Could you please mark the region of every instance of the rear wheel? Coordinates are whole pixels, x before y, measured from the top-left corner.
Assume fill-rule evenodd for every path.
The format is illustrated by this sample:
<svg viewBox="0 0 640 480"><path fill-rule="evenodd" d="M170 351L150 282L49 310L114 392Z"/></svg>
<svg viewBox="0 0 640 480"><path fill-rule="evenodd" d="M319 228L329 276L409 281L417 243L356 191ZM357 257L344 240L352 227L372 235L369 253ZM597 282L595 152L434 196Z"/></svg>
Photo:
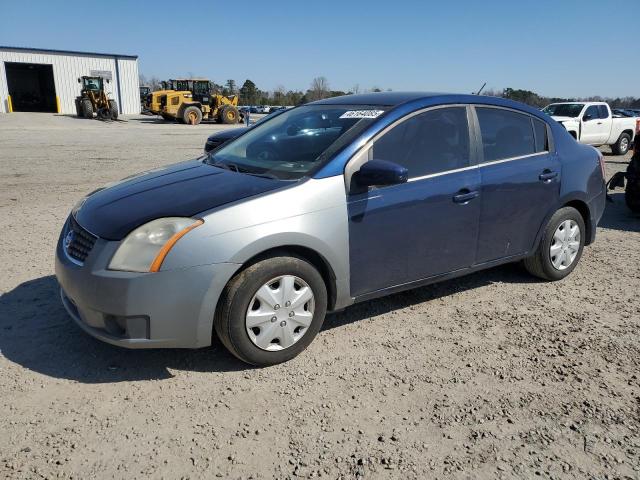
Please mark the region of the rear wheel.
<svg viewBox="0 0 640 480"><path fill-rule="evenodd" d="M109 107L111 119L116 120L118 117L118 110L117 103L113 100L109 100Z"/></svg>
<svg viewBox="0 0 640 480"><path fill-rule="evenodd" d="M624 133L620 135L620 136L616 143L612 147L612 152L616 155L624 155L628 152L631 142L631 138L628 134Z"/></svg>
<svg viewBox="0 0 640 480"><path fill-rule="evenodd" d="M238 123L239 117L239 113L236 107L228 105L222 108L221 115L221 119L222 123L227 124L234 124Z"/></svg>
<svg viewBox="0 0 640 480"><path fill-rule="evenodd" d="M214 321L215 331L222 342L230 352L243 361L258 366L268 366L289 360L301 353L312 341L322 326L327 309L327 291L322 277L314 267L302 258L282 254L260 261L248 267L235 276L229 283L221 296Z"/></svg>
<svg viewBox="0 0 640 480"><path fill-rule="evenodd" d="M201 122L202 118L202 114L201 110L197 107L193 106L188 106L190 107L185 108L182 115L182 119L185 124L193 125L197 125Z"/></svg>
<svg viewBox="0 0 640 480"><path fill-rule="evenodd" d="M571 207L563 207L552 216L544 230L542 238L534 255L524 260L525 267L531 274L543 279L552 281L562 279L571 273L579 261L583 250L586 230L583 218L577 210Z"/></svg>
<svg viewBox="0 0 640 480"><path fill-rule="evenodd" d="M93 118L93 106L90 100L88 99L83 99L81 102L82 107L82 111L84 118L91 119Z"/></svg>
<svg viewBox="0 0 640 480"><path fill-rule="evenodd" d="M81 102L79 98L77 98L75 99L75 103L76 113L77 117L82 117L82 107Z"/></svg>
<svg viewBox="0 0 640 480"><path fill-rule="evenodd" d="M640 189L635 189L627 187L625 194L625 202L627 206L632 212L636 213L640 213Z"/></svg>

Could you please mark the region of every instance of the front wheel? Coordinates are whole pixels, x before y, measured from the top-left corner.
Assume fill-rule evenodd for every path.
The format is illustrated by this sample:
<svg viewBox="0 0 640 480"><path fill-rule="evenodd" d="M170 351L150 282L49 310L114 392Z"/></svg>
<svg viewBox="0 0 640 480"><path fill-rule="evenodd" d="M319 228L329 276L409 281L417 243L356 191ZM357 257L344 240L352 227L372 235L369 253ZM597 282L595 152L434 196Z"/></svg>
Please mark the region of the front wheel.
<svg viewBox="0 0 640 480"><path fill-rule="evenodd" d="M283 254L260 261L244 269L231 280L221 296L214 320L215 331L228 350L242 361L258 366L268 366L290 360L306 349L321 328L327 309L327 291L322 276L310 263L297 256L287 256Z"/></svg>
<svg viewBox="0 0 640 480"><path fill-rule="evenodd" d="M542 238L534 255L524 260L525 268L533 275L546 280L553 281L563 279L572 272L579 260L583 250L586 230L583 218L577 210L571 207L562 207L552 216L544 230Z"/></svg>

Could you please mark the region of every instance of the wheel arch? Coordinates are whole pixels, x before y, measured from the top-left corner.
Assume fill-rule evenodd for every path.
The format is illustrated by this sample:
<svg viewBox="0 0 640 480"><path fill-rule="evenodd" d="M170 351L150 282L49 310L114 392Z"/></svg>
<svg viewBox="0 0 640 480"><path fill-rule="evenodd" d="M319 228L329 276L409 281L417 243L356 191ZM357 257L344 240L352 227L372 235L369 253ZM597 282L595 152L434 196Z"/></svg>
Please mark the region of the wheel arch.
<svg viewBox="0 0 640 480"><path fill-rule="evenodd" d="M634 135L634 131L631 129L626 129L621 132L619 138L618 136L618 140L623 134L627 134L629 137L631 142L632 139L633 141Z"/></svg>
<svg viewBox="0 0 640 480"><path fill-rule="evenodd" d="M589 245L592 241L593 236L592 233L593 226L591 220L591 216L588 204L584 201L580 199L575 199L567 202L559 208L567 207L571 207L577 210L580 214L583 219L585 226L586 231L585 234L585 245Z"/></svg>
<svg viewBox="0 0 640 480"><path fill-rule="evenodd" d="M327 295L328 301L327 310L331 310L335 307L337 295L336 275L329 261L321 254L310 247L297 244L288 244L279 246L272 247L255 254L246 260L235 273L234 276L259 261L279 255L291 255L299 257L305 260L315 267L321 275L327 289Z"/></svg>
<svg viewBox="0 0 640 480"><path fill-rule="evenodd" d="M560 209L566 207L573 207L579 212L584 222L586 231L585 234L585 246L591 244L594 238L593 232L596 227L592 221L588 204L584 195L579 192L575 192L574 194L568 195L561 198L554 208L549 211L541 223L532 248L529 254L531 254L536 251L541 240L546 226L553 215Z"/></svg>

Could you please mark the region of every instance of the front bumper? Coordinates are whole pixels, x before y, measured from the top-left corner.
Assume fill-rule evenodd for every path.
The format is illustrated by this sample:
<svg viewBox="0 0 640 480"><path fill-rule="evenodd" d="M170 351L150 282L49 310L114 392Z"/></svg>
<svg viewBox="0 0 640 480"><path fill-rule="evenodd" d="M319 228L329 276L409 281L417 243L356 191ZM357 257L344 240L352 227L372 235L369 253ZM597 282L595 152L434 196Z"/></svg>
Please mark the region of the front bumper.
<svg viewBox="0 0 640 480"><path fill-rule="evenodd" d="M107 265L120 243L99 239L82 265L71 260L64 250L63 241L66 230L66 224L57 245L55 267L56 276L60 285L63 305L74 320L85 332L108 343L129 348L196 348L210 345L213 331L213 318L218 299L225 285L238 268L237 264L224 263L149 273L124 272L108 270Z"/></svg>

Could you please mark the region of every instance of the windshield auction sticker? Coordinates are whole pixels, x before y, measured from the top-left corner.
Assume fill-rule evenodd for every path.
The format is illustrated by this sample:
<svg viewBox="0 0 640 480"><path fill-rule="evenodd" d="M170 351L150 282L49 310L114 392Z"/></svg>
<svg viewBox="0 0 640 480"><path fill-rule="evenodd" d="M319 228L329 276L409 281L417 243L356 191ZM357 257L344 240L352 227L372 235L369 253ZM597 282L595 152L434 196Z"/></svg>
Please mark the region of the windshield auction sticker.
<svg viewBox="0 0 640 480"><path fill-rule="evenodd" d="M377 110L354 110L352 111L347 111L340 116L339 119L355 118L359 119L366 118L376 118L381 115L385 111Z"/></svg>

